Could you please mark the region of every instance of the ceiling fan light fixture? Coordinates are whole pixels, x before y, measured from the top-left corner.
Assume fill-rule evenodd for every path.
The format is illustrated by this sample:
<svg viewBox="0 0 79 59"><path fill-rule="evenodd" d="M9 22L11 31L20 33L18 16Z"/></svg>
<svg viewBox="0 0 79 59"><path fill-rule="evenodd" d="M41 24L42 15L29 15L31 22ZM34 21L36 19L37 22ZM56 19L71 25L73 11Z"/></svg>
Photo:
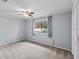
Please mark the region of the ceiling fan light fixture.
<svg viewBox="0 0 79 59"><path fill-rule="evenodd" d="M28 17L28 15L23 15L26 17Z"/></svg>

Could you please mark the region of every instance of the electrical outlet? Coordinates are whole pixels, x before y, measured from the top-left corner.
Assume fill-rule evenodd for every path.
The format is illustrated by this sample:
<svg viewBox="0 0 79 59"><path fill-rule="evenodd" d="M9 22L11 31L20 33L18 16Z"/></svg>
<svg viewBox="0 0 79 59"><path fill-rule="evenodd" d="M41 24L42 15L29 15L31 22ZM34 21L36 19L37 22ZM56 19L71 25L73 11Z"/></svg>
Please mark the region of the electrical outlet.
<svg viewBox="0 0 79 59"><path fill-rule="evenodd" d="M55 40L51 39L51 41L52 47L55 43Z"/></svg>
<svg viewBox="0 0 79 59"><path fill-rule="evenodd" d="M55 44L55 40L53 40L53 46Z"/></svg>

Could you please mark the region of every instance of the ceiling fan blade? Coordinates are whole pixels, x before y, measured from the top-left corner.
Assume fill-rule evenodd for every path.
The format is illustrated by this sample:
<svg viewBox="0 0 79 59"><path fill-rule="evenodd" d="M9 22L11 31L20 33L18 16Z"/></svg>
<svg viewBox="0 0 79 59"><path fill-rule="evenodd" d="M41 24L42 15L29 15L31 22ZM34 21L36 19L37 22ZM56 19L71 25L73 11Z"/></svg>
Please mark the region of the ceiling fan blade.
<svg viewBox="0 0 79 59"><path fill-rule="evenodd" d="M26 13L26 11L20 11L18 12Z"/></svg>
<svg viewBox="0 0 79 59"><path fill-rule="evenodd" d="M29 16L33 17L34 16L30 14L27 16Z"/></svg>
<svg viewBox="0 0 79 59"><path fill-rule="evenodd" d="M29 12L29 14L34 14L34 12Z"/></svg>

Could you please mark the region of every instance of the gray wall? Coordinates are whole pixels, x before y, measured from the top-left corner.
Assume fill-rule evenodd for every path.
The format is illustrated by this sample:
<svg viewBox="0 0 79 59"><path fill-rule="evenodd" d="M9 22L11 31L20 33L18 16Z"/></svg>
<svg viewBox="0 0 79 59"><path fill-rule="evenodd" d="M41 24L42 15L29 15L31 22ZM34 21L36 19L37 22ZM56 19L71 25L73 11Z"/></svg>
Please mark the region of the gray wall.
<svg viewBox="0 0 79 59"><path fill-rule="evenodd" d="M4 17L0 17L0 44L5 44L12 43L17 41L22 40L22 39L24 35L23 34L23 23L24 25L23 21L19 20L18 21L16 17L16 19L12 18Z"/></svg>
<svg viewBox="0 0 79 59"><path fill-rule="evenodd" d="M66 13L62 13L57 15L53 15L52 22L53 23L52 26L53 37L51 38L49 38L47 34L42 34L33 36L32 33L32 20L28 20L26 23L26 39L29 40L30 40L44 44L51 45L53 45L57 47L62 48L69 49L70 51L71 47L71 12L64 12ZM55 40L55 42L52 41Z"/></svg>
<svg viewBox="0 0 79 59"><path fill-rule="evenodd" d="M71 49L71 13L63 13L65 14L60 14L53 17L53 39L56 41L55 46L59 47L68 48L66 49Z"/></svg>

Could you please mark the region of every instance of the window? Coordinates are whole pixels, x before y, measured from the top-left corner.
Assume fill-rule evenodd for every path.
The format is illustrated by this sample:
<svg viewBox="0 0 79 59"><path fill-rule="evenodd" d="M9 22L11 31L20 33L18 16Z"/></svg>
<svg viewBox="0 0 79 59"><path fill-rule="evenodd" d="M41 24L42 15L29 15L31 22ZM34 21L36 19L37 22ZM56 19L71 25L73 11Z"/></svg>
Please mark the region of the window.
<svg viewBox="0 0 79 59"><path fill-rule="evenodd" d="M48 21L35 21L33 25L33 28L34 32L47 33L48 33Z"/></svg>
<svg viewBox="0 0 79 59"><path fill-rule="evenodd" d="M46 18L42 18L33 20L32 25L32 35L48 35L48 37L52 37L52 16L50 16Z"/></svg>

